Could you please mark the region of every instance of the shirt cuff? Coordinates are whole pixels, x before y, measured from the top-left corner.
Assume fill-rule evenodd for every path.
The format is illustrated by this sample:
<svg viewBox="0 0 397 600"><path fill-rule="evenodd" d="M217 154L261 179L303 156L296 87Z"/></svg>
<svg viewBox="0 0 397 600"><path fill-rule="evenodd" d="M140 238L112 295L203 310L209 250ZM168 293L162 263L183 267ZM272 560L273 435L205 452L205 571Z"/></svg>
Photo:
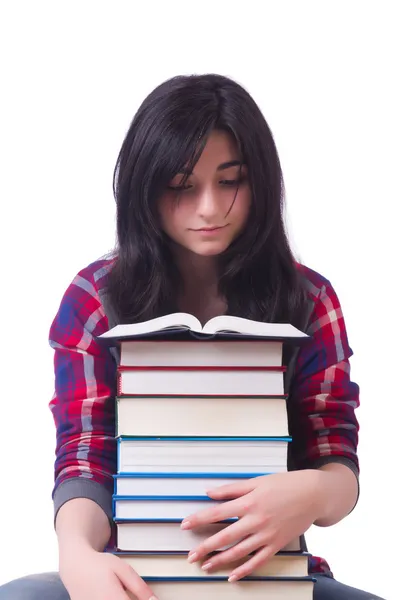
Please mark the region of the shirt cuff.
<svg viewBox="0 0 397 600"><path fill-rule="evenodd" d="M94 480L81 477L73 477L63 481L56 489L53 496L54 508L54 524L58 512L62 505L70 500L76 498L86 498L95 502L100 506L107 516L110 522L112 522L112 493L105 487Z"/></svg>

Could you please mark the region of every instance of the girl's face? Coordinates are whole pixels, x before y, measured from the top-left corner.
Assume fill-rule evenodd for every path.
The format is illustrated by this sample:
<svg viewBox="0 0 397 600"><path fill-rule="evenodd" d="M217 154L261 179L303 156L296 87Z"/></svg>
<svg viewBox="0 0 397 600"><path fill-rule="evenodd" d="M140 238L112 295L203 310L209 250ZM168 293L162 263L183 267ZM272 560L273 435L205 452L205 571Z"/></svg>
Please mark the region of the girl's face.
<svg viewBox="0 0 397 600"><path fill-rule="evenodd" d="M225 251L245 226L250 209L251 195L247 177L247 169L245 165L240 168L241 163L236 142L230 134L220 131L214 131L209 137L199 160L185 182L184 187L180 187L184 172L178 173L169 184L168 188L159 201L159 210L162 228L173 242L196 254L204 256L215 256Z"/></svg>

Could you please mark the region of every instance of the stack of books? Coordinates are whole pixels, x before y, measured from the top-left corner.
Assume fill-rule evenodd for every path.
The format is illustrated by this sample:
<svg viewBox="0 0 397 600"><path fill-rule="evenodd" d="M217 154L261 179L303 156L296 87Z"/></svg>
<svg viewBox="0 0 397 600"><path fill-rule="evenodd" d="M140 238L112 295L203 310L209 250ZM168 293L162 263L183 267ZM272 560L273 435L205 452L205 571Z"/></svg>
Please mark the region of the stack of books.
<svg viewBox="0 0 397 600"><path fill-rule="evenodd" d="M116 402L116 433L118 440L118 465L114 488L113 508L117 534L117 555L147 581L160 600L181 600L185 598L213 597L285 600L309 600L313 593L313 579L308 576L308 554L301 551L298 539L247 577L233 584L227 581L230 571L245 560L213 572L202 571L200 563L187 562L187 552L231 523L225 521L187 530L181 529L180 524L185 517L218 502L208 497L206 490L242 479L286 471L289 436L282 360L284 343L299 343L308 337L291 325L259 323L235 317L223 316L210 320L203 329L195 317L180 312L142 323L116 326L100 337L119 346L118 387Z"/></svg>

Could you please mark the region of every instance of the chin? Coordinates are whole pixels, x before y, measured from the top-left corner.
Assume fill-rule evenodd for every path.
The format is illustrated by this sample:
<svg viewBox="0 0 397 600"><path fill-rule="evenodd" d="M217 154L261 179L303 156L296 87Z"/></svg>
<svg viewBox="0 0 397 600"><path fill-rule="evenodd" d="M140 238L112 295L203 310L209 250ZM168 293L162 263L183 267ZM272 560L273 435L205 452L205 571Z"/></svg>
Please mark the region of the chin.
<svg viewBox="0 0 397 600"><path fill-rule="evenodd" d="M203 245L199 247L190 248L190 251L197 255L210 257L213 256L217 256L223 253L228 247L228 245L222 244L223 245L217 244L212 245L208 244L209 245Z"/></svg>

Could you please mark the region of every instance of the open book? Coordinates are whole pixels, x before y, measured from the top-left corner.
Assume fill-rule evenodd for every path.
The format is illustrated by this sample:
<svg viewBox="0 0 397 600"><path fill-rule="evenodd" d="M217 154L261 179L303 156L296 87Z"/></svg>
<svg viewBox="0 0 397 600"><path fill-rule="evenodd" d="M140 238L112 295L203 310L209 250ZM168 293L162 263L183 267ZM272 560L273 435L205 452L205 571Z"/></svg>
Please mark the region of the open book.
<svg viewBox="0 0 397 600"><path fill-rule="evenodd" d="M191 314L185 313L173 313L143 322L132 324L119 324L98 337L103 339L120 340L125 340L137 337L152 337L156 335L177 333L182 331L189 332L196 337L227 337L234 336L253 337L282 340L300 341L311 337L290 324L260 322L235 316L223 315L212 318L203 327L197 318Z"/></svg>

